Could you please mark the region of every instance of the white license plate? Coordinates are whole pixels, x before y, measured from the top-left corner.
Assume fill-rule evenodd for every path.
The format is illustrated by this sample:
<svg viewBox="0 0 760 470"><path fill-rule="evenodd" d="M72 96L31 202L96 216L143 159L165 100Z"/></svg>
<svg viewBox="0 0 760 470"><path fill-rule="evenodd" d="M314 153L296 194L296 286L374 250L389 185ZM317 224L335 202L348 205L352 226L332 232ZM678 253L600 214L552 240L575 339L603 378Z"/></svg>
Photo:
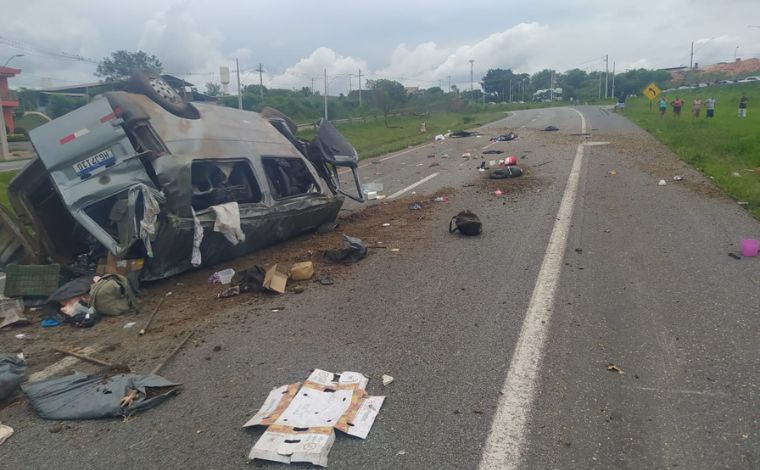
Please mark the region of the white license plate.
<svg viewBox="0 0 760 470"><path fill-rule="evenodd" d="M116 160L114 155L110 149L106 149L78 162L73 165L73 168L78 175L90 174L94 170L100 167L112 165Z"/></svg>

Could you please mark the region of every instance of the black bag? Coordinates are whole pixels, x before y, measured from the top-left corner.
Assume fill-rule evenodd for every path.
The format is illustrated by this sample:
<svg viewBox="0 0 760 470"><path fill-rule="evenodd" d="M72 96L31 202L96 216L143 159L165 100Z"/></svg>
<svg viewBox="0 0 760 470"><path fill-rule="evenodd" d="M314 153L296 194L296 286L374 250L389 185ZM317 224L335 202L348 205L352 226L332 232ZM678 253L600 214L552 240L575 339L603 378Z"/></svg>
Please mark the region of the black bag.
<svg viewBox="0 0 760 470"><path fill-rule="evenodd" d="M506 166L508 167L495 169L488 175L492 179L502 179L522 176L523 173L520 167L514 166Z"/></svg>
<svg viewBox="0 0 760 470"><path fill-rule="evenodd" d="M464 235L471 236L480 235L482 228L482 224L478 216L469 210L462 211L451 219L449 227L449 232L452 233L458 230Z"/></svg>

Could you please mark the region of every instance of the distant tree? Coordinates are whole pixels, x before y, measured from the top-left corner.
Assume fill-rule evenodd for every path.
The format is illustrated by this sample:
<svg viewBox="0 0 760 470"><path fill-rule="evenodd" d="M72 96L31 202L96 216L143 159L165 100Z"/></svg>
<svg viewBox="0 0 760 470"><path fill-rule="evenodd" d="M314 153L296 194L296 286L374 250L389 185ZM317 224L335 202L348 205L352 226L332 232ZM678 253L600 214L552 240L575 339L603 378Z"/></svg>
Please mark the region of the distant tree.
<svg viewBox="0 0 760 470"><path fill-rule="evenodd" d="M458 88L456 84L452 84L450 88L450 91L454 93L459 94L460 90Z"/></svg>
<svg viewBox="0 0 760 470"><path fill-rule="evenodd" d="M61 95L51 95L49 101L47 109L47 114L52 118L56 118L64 115L86 104L86 101L82 98L69 97Z"/></svg>
<svg viewBox="0 0 760 470"><path fill-rule="evenodd" d="M216 83L210 82L209 82L205 84L206 91L205 94L211 96L215 96L213 97L220 96L222 93L222 89L221 85Z"/></svg>
<svg viewBox="0 0 760 470"><path fill-rule="evenodd" d="M307 97L312 96L312 91L310 87L307 87L305 86L301 88L301 94L305 97Z"/></svg>
<svg viewBox="0 0 760 470"><path fill-rule="evenodd" d="M388 127L387 118L389 113L396 107L404 103L406 99L406 93L402 84L396 81L384 79L368 81L369 88L372 90L371 97L373 104L383 112L386 127Z"/></svg>
<svg viewBox="0 0 760 470"><path fill-rule="evenodd" d="M518 81L511 69L489 69L486 75L482 78L481 85L488 97L489 96L496 96L497 101L505 101L510 94L509 91L510 86L516 86Z"/></svg>
<svg viewBox="0 0 760 470"><path fill-rule="evenodd" d="M439 95L444 93L442 89L440 87L434 86L425 90L426 93L432 95Z"/></svg>
<svg viewBox="0 0 760 470"><path fill-rule="evenodd" d="M159 75L163 70L163 66L159 59L153 55L149 55L142 51L130 52L124 50L120 50L112 53L110 57L106 57L98 64L95 75L104 78L106 82L113 82L127 79L136 72L142 72L154 75Z"/></svg>

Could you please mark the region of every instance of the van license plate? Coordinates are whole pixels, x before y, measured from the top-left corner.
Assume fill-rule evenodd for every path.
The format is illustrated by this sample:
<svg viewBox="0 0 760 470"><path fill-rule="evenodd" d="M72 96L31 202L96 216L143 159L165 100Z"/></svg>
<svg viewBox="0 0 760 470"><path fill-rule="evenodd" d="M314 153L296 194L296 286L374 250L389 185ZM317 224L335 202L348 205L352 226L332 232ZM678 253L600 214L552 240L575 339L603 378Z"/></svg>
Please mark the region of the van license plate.
<svg viewBox="0 0 760 470"><path fill-rule="evenodd" d="M114 154L110 149L106 149L74 164L73 167L77 175L83 175L91 173L94 170L100 167L113 165L116 160Z"/></svg>

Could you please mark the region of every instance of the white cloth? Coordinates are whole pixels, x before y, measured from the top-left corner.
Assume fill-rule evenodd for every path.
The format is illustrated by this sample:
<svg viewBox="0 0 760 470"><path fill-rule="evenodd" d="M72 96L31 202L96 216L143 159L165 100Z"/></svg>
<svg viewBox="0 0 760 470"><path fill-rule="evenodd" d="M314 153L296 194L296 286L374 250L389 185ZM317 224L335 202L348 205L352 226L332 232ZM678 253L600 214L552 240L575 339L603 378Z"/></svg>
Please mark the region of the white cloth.
<svg viewBox="0 0 760 470"><path fill-rule="evenodd" d="M234 245L238 244L246 240L241 228L238 202L231 202L222 205L210 206L214 212L216 217L214 231L222 233L228 241Z"/></svg>
<svg viewBox="0 0 760 470"><path fill-rule="evenodd" d="M139 185L143 198L144 213L143 218L140 222L139 234L145 246L148 258L153 258L153 253L151 241L155 239L157 227L157 216L160 212L159 199L164 199L161 193L144 185Z"/></svg>
<svg viewBox="0 0 760 470"><path fill-rule="evenodd" d="M194 225L193 246L191 258L191 263L193 267L197 267L201 265L202 259L200 250L200 246L202 242L204 235L203 228L194 210L191 207Z"/></svg>

